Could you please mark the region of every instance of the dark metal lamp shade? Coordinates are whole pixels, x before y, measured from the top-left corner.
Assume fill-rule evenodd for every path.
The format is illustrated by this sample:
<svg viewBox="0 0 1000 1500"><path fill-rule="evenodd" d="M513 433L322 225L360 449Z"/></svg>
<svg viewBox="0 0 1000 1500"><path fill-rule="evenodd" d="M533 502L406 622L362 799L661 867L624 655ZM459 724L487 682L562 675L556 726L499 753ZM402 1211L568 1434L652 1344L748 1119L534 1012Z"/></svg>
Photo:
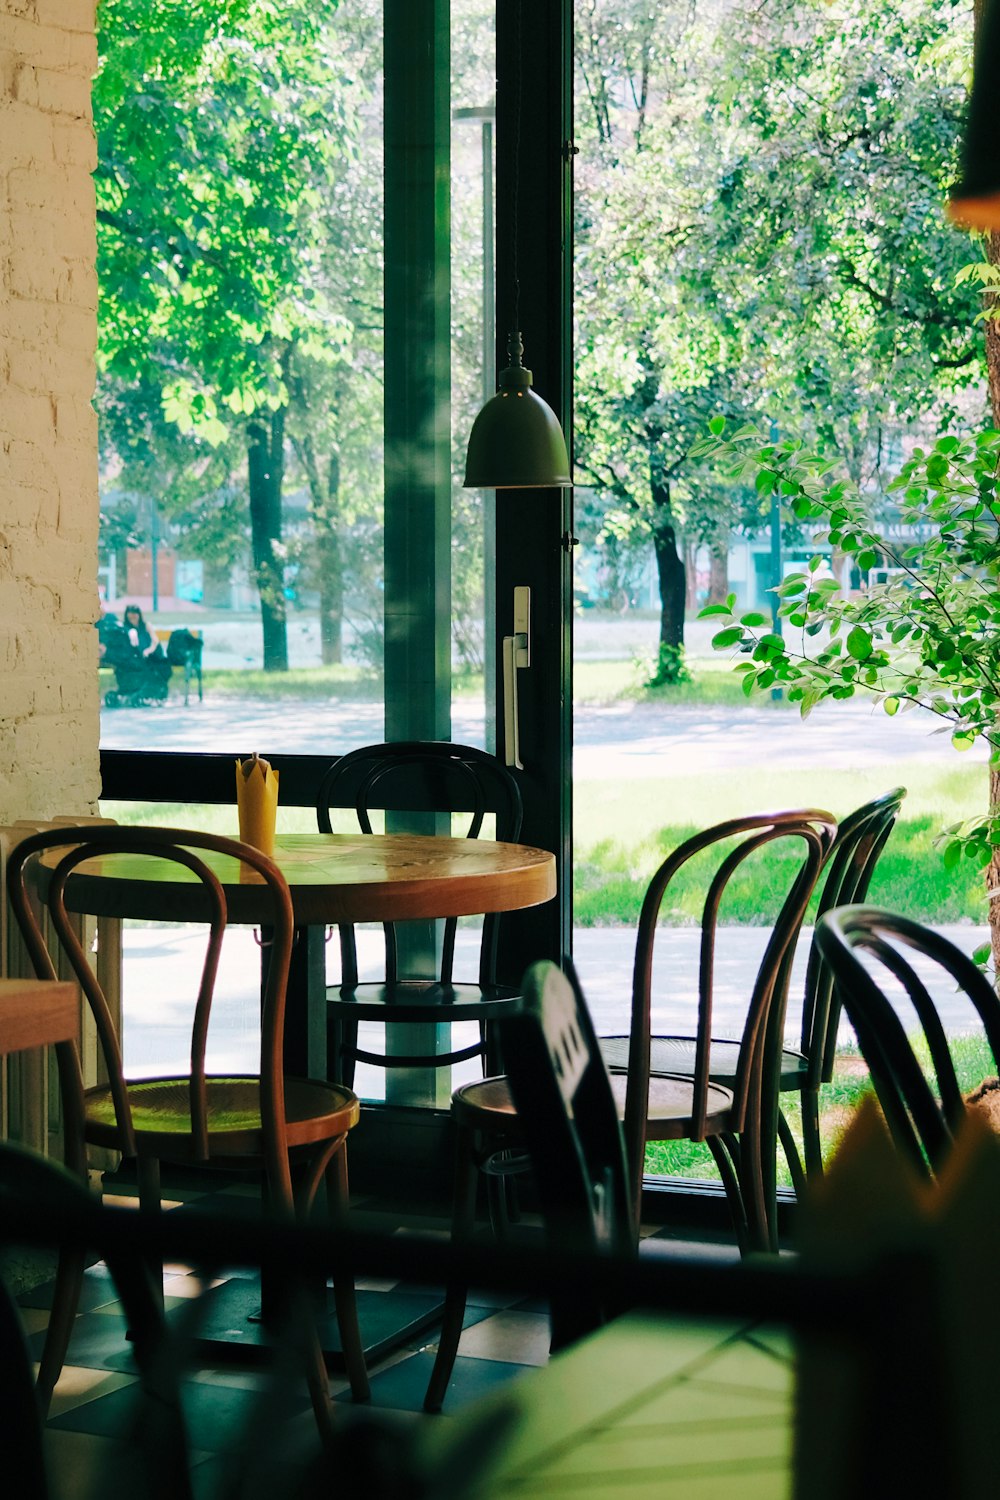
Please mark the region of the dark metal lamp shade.
<svg viewBox="0 0 1000 1500"><path fill-rule="evenodd" d="M957 224L974 230L1000 231L1000 108L997 101L997 79L1000 74L1000 0L989 0L982 22L982 30L975 47L974 70L960 180L951 191L948 207L949 217Z"/></svg>
<svg viewBox="0 0 1000 1500"><path fill-rule="evenodd" d="M510 349L512 364L501 372L498 392L483 406L474 423L468 445L464 486L468 488L514 488L567 487L571 485L567 447L558 419L550 407L531 389L532 375L521 363L521 334L511 335Z"/></svg>

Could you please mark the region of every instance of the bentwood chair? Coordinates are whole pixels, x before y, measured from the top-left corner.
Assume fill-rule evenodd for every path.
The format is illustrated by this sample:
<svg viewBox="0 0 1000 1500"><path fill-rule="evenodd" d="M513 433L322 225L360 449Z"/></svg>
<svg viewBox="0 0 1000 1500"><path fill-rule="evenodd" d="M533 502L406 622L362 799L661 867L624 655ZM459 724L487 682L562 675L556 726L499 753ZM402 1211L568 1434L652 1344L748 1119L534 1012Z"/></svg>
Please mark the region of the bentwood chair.
<svg viewBox="0 0 1000 1500"><path fill-rule="evenodd" d="M637 1223L646 1144L653 1140L686 1139L707 1141L726 1188L741 1249L777 1250L774 1164L778 1076L776 1061L783 1049L788 966L807 906L836 836L837 823L828 812L806 811L749 816L720 823L684 842L664 861L648 887L640 916L635 957L630 1034L627 1039L601 1038L602 1051L623 1101L626 1142ZM654 1059L653 974L659 917L681 871L706 850L717 851L718 863L706 885L701 914L697 1023L687 1044L687 1063L670 1072ZM725 916L725 894L748 874L760 850L789 855L789 874L759 913L769 935L728 1069L719 1067L712 1015L719 931Z"/></svg>
<svg viewBox="0 0 1000 1500"><path fill-rule="evenodd" d="M777 1127L797 1195L802 1193L806 1176L822 1172L819 1106L821 1085L832 1079L840 1014L833 990L832 977L814 941L810 945L804 984L799 1047L784 1045L774 1059L779 1069L777 1088L780 1093L795 1092L801 1096L804 1166L784 1112L779 1112ZM877 862L894 825L906 789L897 788L859 807L841 822L823 872L817 913L865 898ZM694 1070L696 1038L692 1035L655 1035L651 1038L650 1073L691 1076ZM742 1038L711 1037L710 1075L714 1081L733 1088L737 1077L743 1045ZM629 1037L602 1037L601 1043L606 1062L613 1070L628 1066ZM787 987L796 944L786 951L782 984Z"/></svg>
<svg viewBox="0 0 1000 1500"><path fill-rule="evenodd" d="M52 1047L58 1074L62 1153L66 1170L81 1183L86 1181L87 1166L83 1132L84 1112L82 1079L78 1048L80 1029L80 996L76 985L68 981L0 980L0 1057L7 1058L40 1048ZM63 1366L78 1302L84 1267L82 1250L59 1246L53 1302L36 1383L37 1404L43 1416L47 1414L55 1385ZM0 1159L0 1169L8 1181L14 1172L20 1180L30 1168L31 1157L25 1152Z"/></svg>
<svg viewBox="0 0 1000 1500"><path fill-rule="evenodd" d="M933 1177L947 1156L970 1103L958 1077L955 1058L940 1008L942 1000L963 1005L962 1031L982 1030L992 1061L992 1075L1000 1069L1000 998L974 961L944 937L910 919L873 906L853 905L827 912L816 925L818 948L832 971L838 998L853 1028L894 1141L922 1176Z"/></svg>
<svg viewBox="0 0 1000 1500"><path fill-rule="evenodd" d="M492 1144L498 1151L507 1145L530 1164L549 1248L623 1258L636 1254L620 1113L582 992L570 960L564 960L566 974L548 960L531 965L523 978L521 1004L499 1022L509 1074L455 1091L454 1107L460 1138L473 1123L465 1118L467 1108L489 1107L501 1097L509 1120L502 1125L491 1119ZM617 1311L576 1283L570 1288L548 1287L553 1353L602 1324ZM424 1405L428 1412L440 1412L454 1365L466 1303L466 1286L454 1280L448 1287L438 1350ZM459 1149L453 1239L458 1247L469 1244L475 1208L476 1169Z"/></svg>
<svg viewBox="0 0 1000 1500"><path fill-rule="evenodd" d="M512 1100L537 1191L549 1248L571 1247L574 1252L622 1258L635 1255L635 1243L623 1138L618 1108L590 1015L571 962L567 958L564 972L548 960L531 965L522 981L523 1005L500 1022ZM553 1352L594 1329L620 1310L575 1287L567 1291L554 1284L549 1290Z"/></svg>
<svg viewBox="0 0 1000 1500"><path fill-rule="evenodd" d="M85 1141L136 1161L141 1207L160 1208L160 1162L227 1168L255 1166L263 1170L268 1212L280 1218L307 1218L324 1183L331 1208L340 1213L348 1206L346 1139L361 1115L356 1095L343 1086L284 1076L283 1052L286 988L293 937L293 908L284 876L269 858L236 840L184 830L91 825L56 829L26 838L9 857L8 876L11 904L37 976L53 979L64 956L92 1011L107 1083L85 1091ZM120 1041L106 1000L73 923L71 911L85 909L84 885L115 877L155 882L165 863L183 866L199 891L187 908L196 903L206 943L198 990L190 999L192 1025L189 1072L173 1077L126 1079ZM208 1070L213 992L227 920L224 881L258 883L271 942L260 1020L260 1071L251 1075L211 1074ZM334 1293L346 1368L355 1400L367 1399L369 1391L352 1280L335 1276ZM331 1408L324 1360L315 1327L304 1357L313 1405L321 1432L328 1432ZM284 1313L301 1301L302 1288L290 1284L278 1290Z"/></svg>
<svg viewBox="0 0 1000 1500"><path fill-rule="evenodd" d="M441 1068L481 1056L487 1072L500 1068L493 1021L518 995L517 989L497 984L496 974L500 913L483 916L476 982L459 982L453 977L457 918L444 920L440 960L434 973L418 979L401 972L399 955L405 924L385 924L385 975L376 982L360 983L355 927L340 926L341 980L328 990L330 1076L353 1086L357 1061L387 1069L424 1067ZM480 749L448 742L402 741L359 748L340 757L325 774L316 797L319 832L332 832L331 809L350 808L362 832L371 835L377 815L405 817L407 829L477 839L492 816L496 841L517 842L522 822L521 794L515 779L495 757ZM400 1037L421 1037L411 1030L386 1037L384 1050L378 1053L358 1046L359 1022L377 1023L385 1027L433 1027L472 1021L479 1029L475 1042L440 1052L418 1042L415 1050L400 1046Z"/></svg>
<svg viewBox="0 0 1000 1500"><path fill-rule="evenodd" d="M773 1210L776 1098L762 1099L763 1079L774 1077L765 1053L782 1045L781 986L785 956L796 937L809 900L836 833L836 821L826 812L809 810L750 816L721 823L686 841L663 862L648 887L640 916L633 976L631 1026L626 1068L611 1070L611 1084L624 1134L633 1238L637 1242L646 1144L654 1140L706 1141L721 1174L741 1251L777 1249ZM738 1068L732 1087L717 1083L709 1076L716 934L726 889L761 849L773 847L789 854L788 876L772 893L769 936L749 1001ZM694 1070L689 1076L653 1075L650 1065L654 949L659 915L677 873L705 849L717 852L717 862L706 886L701 925L698 1016ZM473 1233L478 1181L522 1169L526 1155L523 1132L508 1077L500 1075L458 1087L451 1100L457 1150L451 1232L455 1243L468 1243ZM424 1406L439 1410L457 1351L465 1308L465 1287L448 1288L437 1357Z"/></svg>
<svg viewBox="0 0 1000 1500"><path fill-rule="evenodd" d="M778 1118L779 1134L797 1195L802 1195L807 1178L823 1174L820 1110L821 1087L833 1079L841 1011L829 964L825 962L814 933L805 973L799 1049L783 1048L780 1060L780 1091L796 1091L800 1094L803 1146L802 1159L783 1111ZM906 789L898 787L864 804L840 822L837 837L823 877L816 919L836 907L864 902L879 859L894 827Z"/></svg>

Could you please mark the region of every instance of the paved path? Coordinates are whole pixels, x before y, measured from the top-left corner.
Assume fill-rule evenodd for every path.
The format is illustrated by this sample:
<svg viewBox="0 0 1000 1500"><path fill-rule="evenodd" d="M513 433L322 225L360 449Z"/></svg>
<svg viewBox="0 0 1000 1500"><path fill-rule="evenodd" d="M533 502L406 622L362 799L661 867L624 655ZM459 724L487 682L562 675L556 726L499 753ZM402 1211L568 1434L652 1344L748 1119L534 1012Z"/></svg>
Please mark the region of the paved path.
<svg viewBox="0 0 1000 1500"><path fill-rule="evenodd" d="M904 761L946 762L957 754L931 714L919 711L892 718L861 699L821 706L805 721L791 708L767 705L742 707L621 703L607 706L577 706L574 727L574 776L579 780L605 780L731 769L739 775L759 765L770 769L894 765ZM383 706L349 701L244 700L220 699L187 706L170 702L162 707L105 710L102 716L102 744L105 748L278 753L337 753L383 739ZM483 744L483 702L459 699L453 707L452 737L462 742ZM985 750L972 749L965 756L985 762Z"/></svg>
<svg viewBox="0 0 1000 1500"><path fill-rule="evenodd" d="M185 997L193 993L197 982L198 946L195 938L176 929L129 926L125 933L126 968L124 1044L127 1069L138 1074L187 1067L190 1017ZM259 952L249 931L229 929L213 1013L211 1066L220 1071L257 1067L254 1045L258 996ZM634 935L631 929L579 929L574 936L575 961L599 1034L627 1033ZM657 1031L689 1033L696 1011L697 929L664 929L658 941L653 1020ZM716 970L714 1029L719 1036L738 1032L752 978L761 958L768 933L764 928L730 928L722 932ZM949 986L937 995L947 1028L954 1032L974 1030L973 1019ZM381 930L360 929L359 962L362 979L378 975ZM794 1002L801 991L811 930L804 929L792 981L788 1036L795 1041L800 1020ZM459 976L475 974L475 933L464 929L459 932L456 969ZM940 928L943 934L969 954L986 937L986 931L969 925ZM367 1067L359 1073L359 1090L368 1098L383 1098L383 1071ZM372 1028L372 1050L380 1050L379 1028ZM845 1022L840 1039L849 1042L852 1036ZM468 1064L465 1073L474 1077L475 1064Z"/></svg>

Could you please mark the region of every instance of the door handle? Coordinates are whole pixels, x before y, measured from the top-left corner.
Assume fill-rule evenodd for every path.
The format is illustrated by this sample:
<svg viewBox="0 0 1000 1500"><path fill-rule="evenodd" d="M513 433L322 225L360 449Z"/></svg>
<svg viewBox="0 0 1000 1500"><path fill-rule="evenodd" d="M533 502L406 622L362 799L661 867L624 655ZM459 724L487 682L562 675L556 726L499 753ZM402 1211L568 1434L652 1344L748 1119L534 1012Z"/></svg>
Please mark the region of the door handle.
<svg viewBox="0 0 1000 1500"><path fill-rule="evenodd" d="M514 633L503 637L504 736L505 744L505 765L523 770L519 746L518 672L530 666L530 587L517 585L514 589Z"/></svg>

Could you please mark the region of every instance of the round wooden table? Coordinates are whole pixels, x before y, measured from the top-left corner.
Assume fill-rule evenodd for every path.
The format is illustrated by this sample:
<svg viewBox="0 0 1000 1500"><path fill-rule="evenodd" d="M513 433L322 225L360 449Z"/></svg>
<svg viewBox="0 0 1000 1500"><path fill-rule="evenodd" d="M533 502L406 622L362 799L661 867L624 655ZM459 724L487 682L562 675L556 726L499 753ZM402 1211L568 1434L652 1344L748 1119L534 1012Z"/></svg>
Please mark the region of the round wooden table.
<svg viewBox="0 0 1000 1500"><path fill-rule="evenodd" d="M514 910L546 902L556 894L555 858L551 853L524 845L429 835L390 834L382 835L309 833L276 837L274 857L289 885L297 925L323 927L341 922L389 921L458 916ZM96 856L76 869L67 888L67 904L81 912L146 920L193 921L199 918L199 886L194 874L172 861L156 864L147 856L114 855ZM223 882L231 922L256 925L261 919L260 903L254 897L260 878L243 868L241 879L233 861L212 851L201 855Z"/></svg>
<svg viewBox="0 0 1000 1500"><path fill-rule="evenodd" d="M298 932L289 977L284 1053L288 1073L325 1078L327 1053L325 960L325 928L340 923L422 920L509 911L544 903L556 895L556 866L553 854L529 846L485 840L409 834L307 834L277 836L273 858L288 882ZM80 864L66 883L66 906L87 914L152 921L195 922L205 919L203 889L192 872L172 861L157 861L149 855L99 854ZM201 1338L209 1347L254 1349L263 1336L258 1314L261 1296L257 1281L234 1276L211 1291L211 1310L203 1304ZM361 1292L362 1333L368 1358L379 1357L403 1339L414 1337L440 1317L440 1295L400 1296L398 1309L389 1294L379 1293L379 1326L370 1330ZM200 850L199 855L219 876L226 894L229 922L256 926L266 919L267 908L260 900L261 878L221 853ZM322 1336L328 1359L338 1360L339 1338L335 1318L331 1317ZM464 1019L463 1007L453 1006L448 1019ZM57 853L43 857L49 865L58 860Z"/></svg>

